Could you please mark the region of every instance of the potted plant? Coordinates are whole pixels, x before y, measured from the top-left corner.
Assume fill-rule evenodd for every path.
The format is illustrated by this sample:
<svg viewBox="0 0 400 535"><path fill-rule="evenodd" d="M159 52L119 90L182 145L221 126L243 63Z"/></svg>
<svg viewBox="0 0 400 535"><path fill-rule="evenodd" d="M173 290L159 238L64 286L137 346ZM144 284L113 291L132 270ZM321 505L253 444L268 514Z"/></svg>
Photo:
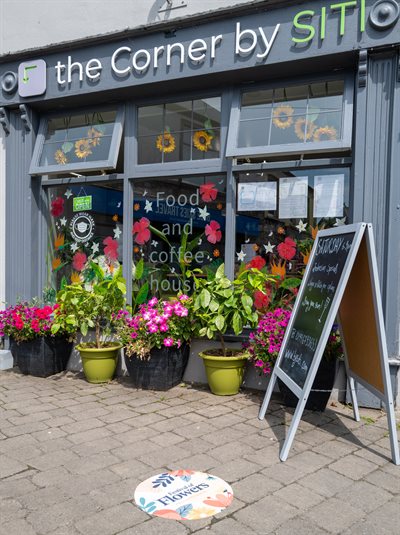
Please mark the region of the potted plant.
<svg viewBox="0 0 400 535"><path fill-rule="evenodd" d="M291 311L280 308L268 312L260 318L256 331L249 334L249 342L246 346L251 356L250 358L257 372L261 375L270 375L279 354L287 325L291 315ZM334 383L337 359L343 356L340 334L338 326L334 324L306 404L306 409L324 411L328 402ZM298 399L286 385L278 377L278 383L285 405L291 407L297 407Z"/></svg>
<svg viewBox="0 0 400 535"><path fill-rule="evenodd" d="M61 327L58 318L66 316L66 322L81 332L82 336L87 337L90 328L94 330L94 341L82 342L76 346L81 356L84 374L90 383L102 383L111 380L115 372L117 363L118 351L123 345L118 342L110 340L115 316L125 304L126 286L121 266L111 275L106 275L103 269L98 265L92 262L90 266L94 274L94 278L91 284L75 283L64 287L57 295L57 300L59 304L58 314L55 318L51 331L55 335Z"/></svg>
<svg viewBox="0 0 400 535"><path fill-rule="evenodd" d="M218 338L221 347L201 352L199 355L203 360L209 385L212 392L218 395L232 395L238 393L243 377L244 367L250 355L247 350L239 349L228 349L225 344L224 335L228 329L232 329L235 335L239 335L245 326L254 327L258 320L258 315L253 309L253 300L252 296L256 290L262 289L269 277L255 268L244 269L233 282L224 274L224 264L220 265L214 276L210 275L206 278L195 277L198 270L194 270L195 290L193 297L193 309L197 335L211 339Z"/></svg>
<svg viewBox="0 0 400 535"><path fill-rule="evenodd" d="M161 301L154 297L147 303L140 306L136 314L130 316L128 312L123 310L118 313L116 318L118 322L117 334L124 347L124 358L129 375L135 387L139 388L157 390L166 390L180 383L189 357L189 343L192 332L192 322L190 312L190 298L184 294L168 301Z"/></svg>
<svg viewBox="0 0 400 535"><path fill-rule="evenodd" d="M10 347L15 363L22 373L42 377L46 377L65 370L72 350L74 334L76 330L73 325L67 323L65 317L58 317L58 331L52 334L51 330L55 320L55 316L58 312L58 305L41 305L34 303L19 303L0 311L0 338L7 335L10 340Z"/></svg>

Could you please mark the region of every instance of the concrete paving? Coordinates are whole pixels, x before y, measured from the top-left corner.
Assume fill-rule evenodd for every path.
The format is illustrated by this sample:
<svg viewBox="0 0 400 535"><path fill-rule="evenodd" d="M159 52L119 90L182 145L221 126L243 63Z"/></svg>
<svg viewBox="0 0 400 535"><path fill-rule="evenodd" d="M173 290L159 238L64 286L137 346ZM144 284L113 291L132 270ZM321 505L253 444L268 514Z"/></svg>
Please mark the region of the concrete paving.
<svg viewBox="0 0 400 535"><path fill-rule="evenodd" d="M391 464L386 415L380 411L361 409L362 421L354 422L350 407L335 402L323 413L305 412L288 460L282 464L277 456L293 412L282 408L277 397L263 422L256 418L263 394L246 391L231 397L216 397L203 387L179 386L167 392L138 391L123 379L103 385L90 385L78 374L67 373L44 379L21 375L13 371L1 371L0 379L0 533L6 535L162 535L181 535L193 533L200 535L319 535L326 534L361 535L398 535L400 531L400 468ZM207 471L224 479L232 485L235 499L229 508L212 518L181 522L152 517L138 509L133 502L134 490L141 481L160 472L180 468Z"/></svg>

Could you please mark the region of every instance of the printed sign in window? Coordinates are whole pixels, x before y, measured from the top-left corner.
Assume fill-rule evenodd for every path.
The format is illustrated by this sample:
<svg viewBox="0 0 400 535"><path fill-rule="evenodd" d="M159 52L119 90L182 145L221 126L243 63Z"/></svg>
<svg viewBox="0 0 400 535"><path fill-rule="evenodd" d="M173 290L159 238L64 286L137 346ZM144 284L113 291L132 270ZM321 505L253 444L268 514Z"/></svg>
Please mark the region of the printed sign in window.
<svg viewBox="0 0 400 535"><path fill-rule="evenodd" d="M292 219L307 218L308 185L308 177L284 177L279 179L279 219Z"/></svg>
<svg viewBox="0 0 400 535"><path fill-rule="evenodd" d="M315 176L314 183L314 218L343 217L344 194L344 175L340 174L341 175L331 175Z"/></svg>
<svg viewBox="0 0 400 535"><path fill-rule="evenodd" d="M275 211L277 203L277 186L276 182L266 182L260 183L254 182L256 183L240 183L238 186L238 211Z"/></svg>

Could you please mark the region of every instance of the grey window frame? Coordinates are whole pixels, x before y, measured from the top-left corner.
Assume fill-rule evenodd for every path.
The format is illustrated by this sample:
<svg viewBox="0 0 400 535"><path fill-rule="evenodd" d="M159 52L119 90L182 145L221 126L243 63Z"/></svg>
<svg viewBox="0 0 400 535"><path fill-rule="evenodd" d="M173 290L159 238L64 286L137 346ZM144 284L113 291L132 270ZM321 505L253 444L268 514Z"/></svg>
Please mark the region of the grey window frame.
<svg viewBox="0 0 400 535"><path fill-rule="evenodd" d="M36 141L31 161L29 172L30 175L44 175L63 174L71 172L92 172L98 170L112 170L116 168L122 138L124 122L125 108L124 104L120 104L116 106L103 106L87 108L69 109L61 113L59 111L50 113L42 116L39 127ZM49 120L54 117L59 117L66 114L72 114L87 113L93 111L109 111L116 110L117 112L113 130L109 152L109 158L106 160L100 160L88 162L66 164L64 165L59 164L51 165L40 165L39 163L43 148Z"/></svg>
<svg viewBox="0 0 400 535"><path fill-rule="evenodd" d="M320 74L314 77L300 78L292 78L286 81L281 79L277 82L269 84L255 84L250 87L237 89L233 94L228 133L226 153L226 157L237 158L243 157L276 156L296 154L317 154L350 151L352 146L353 102L353 91L354 85L352 73L343 72L337 74L324 76ZM337 80L344 80L343 106L342 127L343 136L341 140L335 141L330 141L293 143L270 146L237 147L237 143L240 124L241 98L243 93L254 90L271 89L302 84L309 84L324 81L334 81Z"/></svg>
<svg viewBox="0 0 400 535"><path fill-rule="evenodd" d="M134 140L134 160L133 171L135 177L170 176L179 173L207 174L227 172L226 151L232 90L215 90L213 91L199 91L195 93L184 93L176 95L172 98L148 99L139 100L135 101L135 119L137 127ZM185 160L174 162L146 164L138 164L138 109L143 106L172 103L184 100L196 100L220 96L221 103L220 140L221 147L219 157L201 160Z"/></svg>

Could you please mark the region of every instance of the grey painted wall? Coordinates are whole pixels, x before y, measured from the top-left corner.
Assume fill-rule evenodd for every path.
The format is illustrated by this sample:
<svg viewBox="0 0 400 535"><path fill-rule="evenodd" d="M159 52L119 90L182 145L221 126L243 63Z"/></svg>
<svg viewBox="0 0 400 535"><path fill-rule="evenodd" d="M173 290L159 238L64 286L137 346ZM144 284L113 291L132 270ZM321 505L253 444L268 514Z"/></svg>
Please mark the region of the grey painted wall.
<svg viewBox="0 0 400 535"><path fill-rule="evenodd" d="M5 174L5 144L4 139L5 135L3 129L0 129L0 310L4 304L5 298L5 228L6 216L5 211L6 207L5 190L6 185Z"/></svg>
<svg viewBox="0 0 400 535"><path fill-rule="evenodd" d="M168 8L168 0L7 0L0 0L0 55L72 40L135 28L145 25L150 25L231 7L249 4L269 4L267 0L171 0L172 8Z"/></svg>

